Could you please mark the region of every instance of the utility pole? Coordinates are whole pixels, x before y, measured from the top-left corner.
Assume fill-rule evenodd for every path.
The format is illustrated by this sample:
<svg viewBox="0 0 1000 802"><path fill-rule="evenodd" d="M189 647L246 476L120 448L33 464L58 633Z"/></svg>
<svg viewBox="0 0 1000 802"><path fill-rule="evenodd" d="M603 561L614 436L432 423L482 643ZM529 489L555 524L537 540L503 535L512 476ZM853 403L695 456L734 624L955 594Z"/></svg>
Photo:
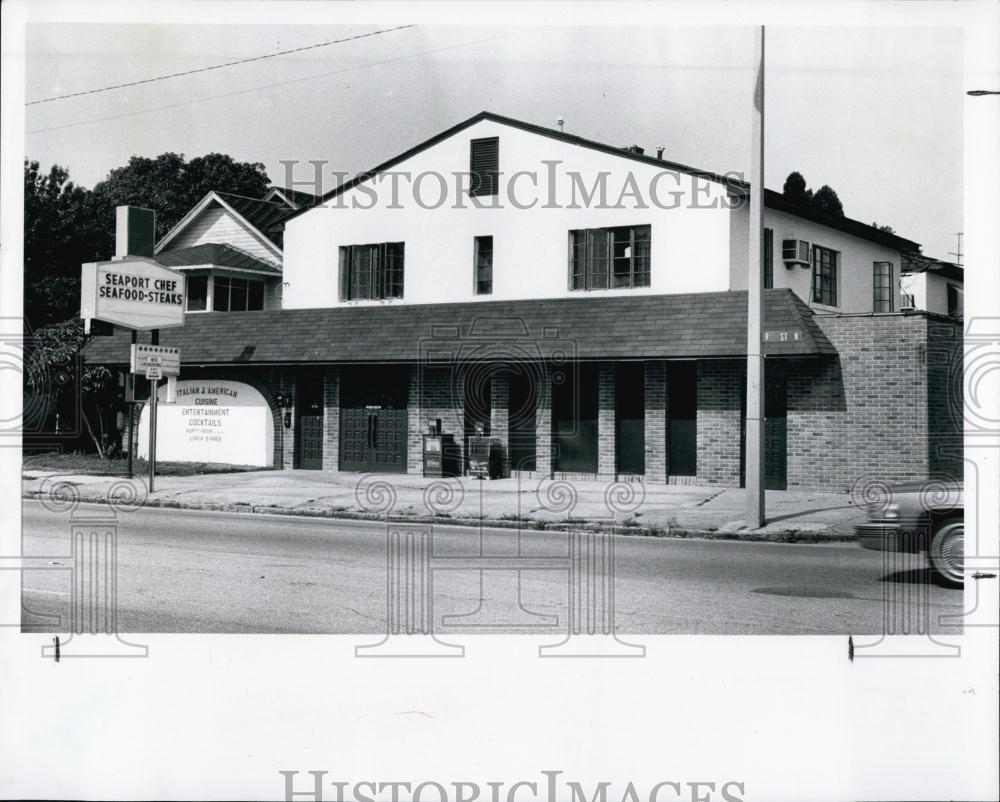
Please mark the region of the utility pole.
<svg viewBox="0 0 1000 802"><path fill-rule="evenodd" d="M749 209L747 361L745 461L745 481L747 497L746 525L757 530L765 525L764 464L763 453L764 367L762 334L763 322L763 268L764 130L764 111L765 27L761 26L755 31L754 58L755 83L752 116L752 136Z"/></svg>

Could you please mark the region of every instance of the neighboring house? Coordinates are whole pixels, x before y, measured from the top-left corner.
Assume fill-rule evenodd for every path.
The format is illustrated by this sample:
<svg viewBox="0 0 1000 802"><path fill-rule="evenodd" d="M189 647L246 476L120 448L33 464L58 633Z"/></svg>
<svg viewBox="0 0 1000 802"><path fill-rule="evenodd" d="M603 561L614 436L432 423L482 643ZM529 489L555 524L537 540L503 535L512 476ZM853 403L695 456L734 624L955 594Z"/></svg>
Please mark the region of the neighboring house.
<svg viewBox="0 0 1000 802"><path fill-rule="evenodd" d="M160 263L188 273L188 311L193 313L211 311L256 311L281 308L282 290L282 232L272 230L275 224L301 207L286 199L283 192L273 187L262 200L221 192L209 192L156 245L154 256Z"/></svg>
<svg viewBox="0 0 1000 802"><path fill-rule="evenodd" d="M271 228L253 225L283 251L283 308L242 314L191 315L183 328L162 331L160 342L181 347L184 380L251 385L273 413L273 462L287 468L422 473L425 431L437 422L464 455L469 436L481 429L494 440L501 472L526 478L598 478L739 486L743 480L747 292L748 186L743 181L483 112L295 210L275 210ZM916 480L961 471L953 388L958 323L925 313L902 313L898 285L904 255L920 245L848 218L830 218L766 191L764 221L768 231L765 307L766 400L765 459L767 486L847 489L867 474L886 480ZM246 221L247 211L214 194L168 242L195 246L195 232ZM87 353L91 361L122 363L128 358L128 337L98 339ZM255 204L292 203L283 193Z"/></svg>
<svg viewBox="0 0 1000 802"><path fill-rule="evenodd" d="M910 254L904 261L900 285L906 296L904 303L907 307L919 309L956 318L962 318L964 313L964 269L957 264L915 254Z"/></svg>

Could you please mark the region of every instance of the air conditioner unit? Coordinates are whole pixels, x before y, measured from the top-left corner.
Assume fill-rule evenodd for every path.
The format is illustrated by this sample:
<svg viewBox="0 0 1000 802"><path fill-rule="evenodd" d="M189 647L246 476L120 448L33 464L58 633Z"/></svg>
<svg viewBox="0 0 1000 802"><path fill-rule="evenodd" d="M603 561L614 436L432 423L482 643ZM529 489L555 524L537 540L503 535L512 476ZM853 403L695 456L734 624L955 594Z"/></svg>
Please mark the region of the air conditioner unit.
<svg viewBox="0 0 1000 802"><path fill-rule="evenodd" d="M788 268L796 264L804 266L808 266L811 262L810 255L810 245L807 241L795 239L784 239L782 243L783 260Z"/></svg>

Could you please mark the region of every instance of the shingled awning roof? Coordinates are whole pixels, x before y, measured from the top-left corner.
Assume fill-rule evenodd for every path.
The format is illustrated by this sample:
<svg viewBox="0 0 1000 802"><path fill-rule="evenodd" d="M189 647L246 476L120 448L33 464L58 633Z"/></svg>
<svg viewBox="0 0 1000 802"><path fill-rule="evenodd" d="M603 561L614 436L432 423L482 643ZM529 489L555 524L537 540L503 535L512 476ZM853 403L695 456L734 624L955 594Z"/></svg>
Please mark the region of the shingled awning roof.
<svg viewBox="0 0 1000 802"><path fill-rule="evenodd" d="M159 252L154 258L158 263L169 267L182 267L210 265L233 268L240 270L249 270L278 276L282 274L279 268L225 243L207 243L184 248Z"/></svg>
<svg viewBox="0 0 1000 802"><path fill-rule="evenodd" d="M183 364L306 364L352 362L411 362L462 349L463 359L512 360L538 354L546 358L611 359L647 358L652 359L744 357L746 353L747 293L736 291L693 294L595 297L445 304L365 306L230 313L189 314L185 327L161 331L160 344L180 347ZM800 340L767 344L768 356L798 356L831 355L837 353L814 320L812 311L789 289L765 291L765 330L801 331ZM129 355L129 335L122 330L112 337L96 337L84 352L88 363L126 363Z"/></svg>

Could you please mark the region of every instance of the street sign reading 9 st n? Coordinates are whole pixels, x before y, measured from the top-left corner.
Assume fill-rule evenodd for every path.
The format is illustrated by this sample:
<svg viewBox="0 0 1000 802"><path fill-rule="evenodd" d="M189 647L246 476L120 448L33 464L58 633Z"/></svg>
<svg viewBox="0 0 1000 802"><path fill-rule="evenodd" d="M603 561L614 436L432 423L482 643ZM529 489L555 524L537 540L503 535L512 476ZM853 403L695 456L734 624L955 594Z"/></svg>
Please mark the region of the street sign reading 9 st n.
<svg viewBox="0 0 1000 802"><path fill-rule="evenodd" d="M95 319L137 330L146 330L184 326L186 303L186 278L183 273L169 269L148 258L131 256L126 259L83 264L81 270L81 317L84 321Z"/></svg>

